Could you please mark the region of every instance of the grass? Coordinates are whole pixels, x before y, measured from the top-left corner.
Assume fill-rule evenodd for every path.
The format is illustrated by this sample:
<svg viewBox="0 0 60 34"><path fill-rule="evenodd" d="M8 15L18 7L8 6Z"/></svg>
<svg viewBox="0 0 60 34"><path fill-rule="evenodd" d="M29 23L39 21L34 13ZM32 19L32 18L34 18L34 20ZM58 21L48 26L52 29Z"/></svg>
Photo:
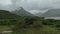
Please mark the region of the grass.
<svg viewBox="0 0 60 34"><path fill-rule="evenodd" d="M60 30L58 30L55 28L54 28L44 25L44 27L39 29L32 28L28 28L23 31L19 32L21 31L12 32L14 33L8 33L11 34L60 34ZM6 26L8 25L6 25L4 26L0 26L0 31L3 30L10 30L15 26L11 25Z"/></svg>
<svg viewBox="0 0 60 34"><path fill-rule="evenodd" d="M11 30L13 27L13 25L0 25L0 31L3 30Z"/></svg>
<svg viewBox="0 0 60 34"><path fill-rule="evenodd" d="M24 31L19 32L19 31L12 33L13 34L60 34L60 30L58 30L54 28L44 25L44 27L40 29L29 28Z"/></svg>

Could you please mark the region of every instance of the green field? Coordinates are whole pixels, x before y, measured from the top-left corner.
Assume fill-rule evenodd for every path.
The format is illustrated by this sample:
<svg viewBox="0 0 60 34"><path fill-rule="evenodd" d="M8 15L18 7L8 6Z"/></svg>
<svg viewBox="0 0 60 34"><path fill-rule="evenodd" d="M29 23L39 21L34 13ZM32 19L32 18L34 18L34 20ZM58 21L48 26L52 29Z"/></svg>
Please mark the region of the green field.
<svg viewBox="0 0 60 34"><path fill-rule="evenodd" d="M44 28L39 29L31 28L27 28L26 30L20 31L22 32L17 31L13 33L10 34L60 34L60 30L58 30L54 28L47 26L42 27Z"/></svg>

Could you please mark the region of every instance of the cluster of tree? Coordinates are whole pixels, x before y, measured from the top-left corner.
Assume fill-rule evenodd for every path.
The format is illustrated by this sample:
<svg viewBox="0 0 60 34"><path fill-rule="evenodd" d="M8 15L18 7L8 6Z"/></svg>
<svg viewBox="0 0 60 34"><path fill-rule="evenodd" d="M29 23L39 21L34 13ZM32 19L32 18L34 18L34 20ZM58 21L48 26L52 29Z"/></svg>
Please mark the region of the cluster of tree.
<svg viewBox="0 0 60 34"><path fill-rule="evenodd" d="M13 30L17 31L15 30L20 30L21 32L22 29L31 28L42 28L43 27L42 20L43 19L45 18L40 17L42 18L36 17L26 17L22 19L21 20L21 21L16 24L15 28L13 28Z"/></svg>
<svg viewBox="0 0 60 34"><path fill-rule="evenodd" d="M48 19L44 20L43 20L42 24L46 25L50 25L57 28L59 31L60 29L60 20Z"/></svg>
<svg viewBox="0 0 60 34"><path fill-rule="evenodd" d="M54 19L45 19L45 21L44 19L42 23L45 25L52 25L56 22L55 21Z"/></svg>
<svg viewBox="0 0 60 34"><path fill-rule="evenodd" d="M0 21L0 25L12 25L16 24L17 20L13 20L15 19L11 20L10 19L4 20L5 19L1 20Z"/></svg>

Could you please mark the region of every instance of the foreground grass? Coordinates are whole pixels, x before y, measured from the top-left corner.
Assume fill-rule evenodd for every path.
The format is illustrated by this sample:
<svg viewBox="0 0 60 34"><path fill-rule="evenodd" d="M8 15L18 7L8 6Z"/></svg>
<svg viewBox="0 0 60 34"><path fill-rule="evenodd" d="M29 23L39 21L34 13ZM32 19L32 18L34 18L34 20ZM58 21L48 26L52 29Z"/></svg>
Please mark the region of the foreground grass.
<svg viewBox="0 0 60 34"><path fill-rule="evenodd" d="M60 34L60 31L54 28L48 26L44 26L44 27L40 29L30 28L27 29L23 31L17 31L13 33L10 34Z"/></svg>
<svg viewBox="0 0 60 34"><path fill-rule="evenodd" d="M60 30L58 30L55 28L54 28L44 25L44 27L39 29L40 28L34 29L36 28L28 28L24 30L18 31L11 33L8 34L60 34ZM3 26L0 26L0 31L7 30L13 30L11 29L15 26L11 25L7 25Z"/></svg>
<svg viewBox="0 0 60 34"><path fill-rule="evenodd" d="M3 30L13 30L11 29L15 26L11 25L0 25L0 31Z"/></svg>

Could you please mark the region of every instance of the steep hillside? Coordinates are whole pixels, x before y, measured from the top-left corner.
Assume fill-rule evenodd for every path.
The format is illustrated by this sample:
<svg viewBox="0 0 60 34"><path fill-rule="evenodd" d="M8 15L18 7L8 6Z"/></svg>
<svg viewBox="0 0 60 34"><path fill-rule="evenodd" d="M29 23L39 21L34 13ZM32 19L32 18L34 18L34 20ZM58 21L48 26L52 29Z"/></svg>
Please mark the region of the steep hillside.
<svg viewBox="0 0 60 34"><path fill-rule="evenodd" d="M34 16L34 15L28 12L21 7L19 8L22 8L16 11L11 12L14 13L20 16Z"/></svg>
<svg viewBox="0 0 60 34"><path fill-rule="evenodd" d="M0 19L8 19L6 18L11 19L18 17L16 14L13 14L8 11L4 10L0 10Z"/></svg>

